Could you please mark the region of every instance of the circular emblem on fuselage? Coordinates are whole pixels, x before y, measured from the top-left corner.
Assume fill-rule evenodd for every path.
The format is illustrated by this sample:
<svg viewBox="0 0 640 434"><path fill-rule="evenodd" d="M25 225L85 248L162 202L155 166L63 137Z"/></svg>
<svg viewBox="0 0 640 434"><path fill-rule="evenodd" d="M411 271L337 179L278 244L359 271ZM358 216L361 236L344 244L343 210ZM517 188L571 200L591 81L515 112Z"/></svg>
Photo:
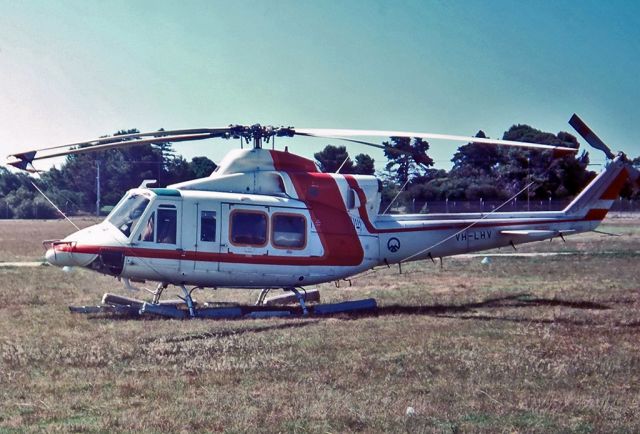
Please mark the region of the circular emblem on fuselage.
<svg viewBox="0 0 640 434"><path fill-rule="evenodd" d="M398 238L393 237L389 239L387 243L387 247L390 252L397 252L400 248L400 242Z"/></svg>

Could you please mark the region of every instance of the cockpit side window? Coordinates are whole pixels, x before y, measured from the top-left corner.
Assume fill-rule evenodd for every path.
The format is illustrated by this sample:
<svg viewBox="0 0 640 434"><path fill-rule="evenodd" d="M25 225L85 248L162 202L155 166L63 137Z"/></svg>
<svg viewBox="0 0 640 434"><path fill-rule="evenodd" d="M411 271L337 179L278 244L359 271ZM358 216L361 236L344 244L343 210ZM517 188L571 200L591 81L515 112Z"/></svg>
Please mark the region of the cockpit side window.
<svg viewBox="0 0 640 434"><path fill-rule="evenodd" d="M140 237L141 241L154 242L155 240L155 212L153 212L147 221L147 222Z"/></svg>
<svg viewBox="0 0 640 434"><path fill-rule="evenodd" d="M118 205L107 218L107 221L120 230L125 236L129 237L131 232L149 204L149 199L139 194L132 194Z"/></svg>

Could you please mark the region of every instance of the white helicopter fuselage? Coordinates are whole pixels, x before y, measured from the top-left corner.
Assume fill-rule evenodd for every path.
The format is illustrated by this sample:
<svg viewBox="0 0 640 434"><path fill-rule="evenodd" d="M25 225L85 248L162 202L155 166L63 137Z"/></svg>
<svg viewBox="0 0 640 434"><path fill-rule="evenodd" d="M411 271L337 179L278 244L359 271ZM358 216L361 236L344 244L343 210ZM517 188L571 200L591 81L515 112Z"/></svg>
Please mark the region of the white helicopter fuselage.
<svg viewBox="0 0 640 434"><path fill-rule="evenodd" d="M342 279L380 265L448 256L552 238L595 229L607 213L627 176L622 162L615 160L563 211L521 213L380 215L380 182L373 176L318 173L313 162L287 152L259 149L233 151L210 177L178 184L165 189L140 188L129 191L104 222L77 232L53 244L46 256L50 263L60 266L83 266L99 272L129 279L206 287L269 288L292 288Z"/></svg>

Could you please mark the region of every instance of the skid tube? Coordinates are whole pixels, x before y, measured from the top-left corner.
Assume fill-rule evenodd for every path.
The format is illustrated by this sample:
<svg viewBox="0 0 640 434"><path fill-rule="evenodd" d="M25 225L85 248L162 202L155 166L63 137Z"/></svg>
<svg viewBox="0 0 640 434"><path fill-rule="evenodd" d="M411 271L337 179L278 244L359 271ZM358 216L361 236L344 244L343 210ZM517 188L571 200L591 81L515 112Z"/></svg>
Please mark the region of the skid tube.
<svg viewBox="0 0 640 434"><path fill-rule="evenodd" d="M210 319L271 318L321 316L352 313L373 312L377 309L377 302L373 298L335 303L328 303L309 305L305 304L303 297L298 290L294 291L300 303L299 306L234 305L225 304L225 305L205 303L201 305L190 297L190 292L185 291L185 296L175 300L162 300L154 303L108 293L104 294L101 304L96 306L69 306L70 311L74 313L95 315L102 314L131 317L160 317L174 319L184 319L197 318Z"/></svg>

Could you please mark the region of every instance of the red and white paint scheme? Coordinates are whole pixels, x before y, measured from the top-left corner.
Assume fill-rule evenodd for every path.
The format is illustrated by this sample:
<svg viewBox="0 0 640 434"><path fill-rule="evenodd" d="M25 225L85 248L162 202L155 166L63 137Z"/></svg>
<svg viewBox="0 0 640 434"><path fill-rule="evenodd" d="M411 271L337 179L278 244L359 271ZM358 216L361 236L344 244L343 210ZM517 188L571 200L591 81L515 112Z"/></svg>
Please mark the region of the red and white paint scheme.
<svg viewBox="0 0 640 434"><path fill-rule="evenodd" d="M141 188L130 190L103 223L82 230L54 243L46 254L47 261L56 266L80 266L124 278L205 287L276 288L297 287L341 279L380 265L448 256L563 236L595 229L607 213L628 175L623 159L617 156L563 211L475 214L378 215L381 197L378 179L372 176L320 173L312 161L287 152L258 149L231 151L210 177L177 184L165 189Z"/></svg>
<svg viewBox="0 0 640 434"><path fill-rule="evenodd" d="M157 189L143 187L130 190L102 223L79 231L52 243L46 254L47 261L56 266L79 266L122 278L129 287L129 280L159 282L153 304L168 284L181 286L192 317L195 310L187 287L284 288L299 294L295 288L345 278L377 266L454 255L541 240L594 230L604 218L628 177L638 179L638 173L622 154L616 156L575 114L569 122L592 146L603 151L608 159L607 167L564 210L543 212L380 215L381 183L373 176L320 173L312 161L285 151L262 149L262 142L277 137L311 136L344 140L381 148L386 146L350 139L355 136L442 139L573 152L577 149L559 146L427 133L392 131L300 129L289 127L240 126L151 132L116 136L15 154L11 165L27 171L39 159L141 145L219 138L237 138L255 143L253 149L231 151L211 176Z"/></svg>

